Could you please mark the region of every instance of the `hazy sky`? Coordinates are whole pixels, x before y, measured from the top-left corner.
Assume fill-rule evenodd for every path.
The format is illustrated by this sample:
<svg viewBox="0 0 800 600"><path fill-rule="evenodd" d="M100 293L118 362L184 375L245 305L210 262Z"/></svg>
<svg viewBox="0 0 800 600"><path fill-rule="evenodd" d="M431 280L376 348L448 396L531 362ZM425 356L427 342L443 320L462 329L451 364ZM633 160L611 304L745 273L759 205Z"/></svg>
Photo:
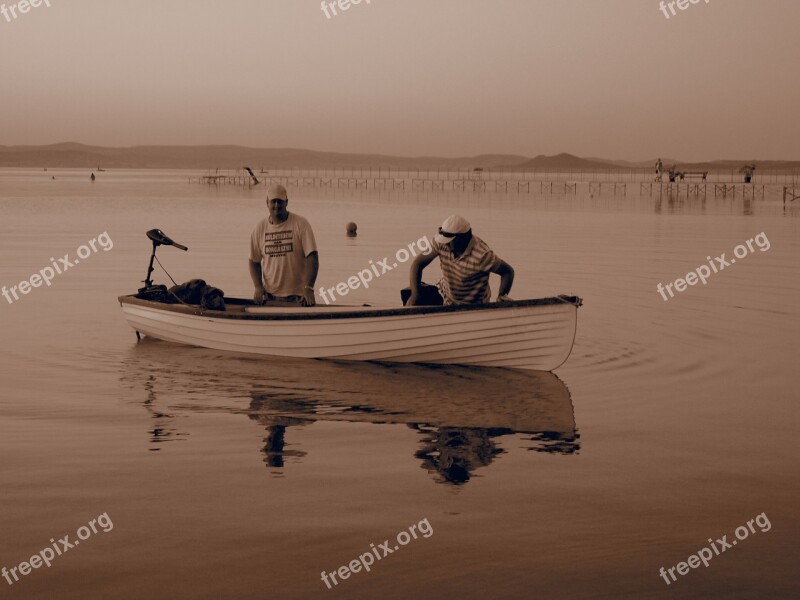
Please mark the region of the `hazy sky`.
<svg viewBox="0 0 800 600"><path fill-rule="evenodd" d="M552 154L560 152L636 160L662 155L687 160L722 158L800 159L800 0L703 0L666 19L657 0L370 0L328 19L316 0L51 0L9 22L0 14L0 145L43 144L67 141L114 146L149 144L231 144L389 154L461 156L483 153Z"/></svg>

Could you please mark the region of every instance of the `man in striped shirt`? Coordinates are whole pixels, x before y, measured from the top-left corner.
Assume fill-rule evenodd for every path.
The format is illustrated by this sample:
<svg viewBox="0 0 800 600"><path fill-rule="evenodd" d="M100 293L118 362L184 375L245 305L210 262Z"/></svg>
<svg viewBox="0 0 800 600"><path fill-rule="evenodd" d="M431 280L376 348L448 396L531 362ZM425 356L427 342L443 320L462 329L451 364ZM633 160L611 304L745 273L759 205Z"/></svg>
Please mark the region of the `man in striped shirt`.
<svg viewBox="0 0 800 600"><path fill-rule="evenodd" d="M512 267L495 255L486 243L472 233L470 224L461 215L451 215L443 223L434 239L430 253L419 255L412 264L410 277L411 295L406 305L412 306L420 304L420 291L422 272L437 256L440 260L443 278L438 284L439 292L445 305L489 303L492 299L489 284L489 273L495 273L502 276L497 301L510 301L508 294L513 283L514 271Z"/></svg>

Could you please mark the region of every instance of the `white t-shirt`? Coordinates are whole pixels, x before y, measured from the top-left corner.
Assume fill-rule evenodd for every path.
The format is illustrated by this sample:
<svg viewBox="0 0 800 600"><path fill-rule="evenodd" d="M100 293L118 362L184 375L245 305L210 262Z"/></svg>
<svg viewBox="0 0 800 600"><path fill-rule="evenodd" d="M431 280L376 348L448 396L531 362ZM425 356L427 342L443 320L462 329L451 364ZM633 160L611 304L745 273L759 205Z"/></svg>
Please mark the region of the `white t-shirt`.
<svg viewBox="0 0 800 600"><path fill-rule="evenodd" d="M303 295L305 284L305 258L317 249L313 232L308 220L294 213L289 213L288 218L282 223L277 225L271 224L269 216L258 223L251 236L250 259L254 262L260 261L262 270L262 282L266 291L275 296Z"/></svg>

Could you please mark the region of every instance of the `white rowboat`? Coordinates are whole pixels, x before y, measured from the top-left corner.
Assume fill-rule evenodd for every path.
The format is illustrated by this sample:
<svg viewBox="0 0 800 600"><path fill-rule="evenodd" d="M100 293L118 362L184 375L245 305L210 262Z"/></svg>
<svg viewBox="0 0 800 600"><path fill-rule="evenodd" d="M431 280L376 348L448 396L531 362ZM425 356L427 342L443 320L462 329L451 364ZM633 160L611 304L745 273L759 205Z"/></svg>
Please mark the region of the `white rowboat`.
<svg viewBox="0 0 800 600"><path fill-rule="evenodd" d="M139 333L166 341L245 354L284 357L470 365L552 371L566 361L573 347L577 323L577 309L583 301L575 295L477 305L386 308L345 306L285 307L257 306L246 300L226 298L226 311L207 310L195 305L166 304L127 295L118 297L127 322Z"/></svg>

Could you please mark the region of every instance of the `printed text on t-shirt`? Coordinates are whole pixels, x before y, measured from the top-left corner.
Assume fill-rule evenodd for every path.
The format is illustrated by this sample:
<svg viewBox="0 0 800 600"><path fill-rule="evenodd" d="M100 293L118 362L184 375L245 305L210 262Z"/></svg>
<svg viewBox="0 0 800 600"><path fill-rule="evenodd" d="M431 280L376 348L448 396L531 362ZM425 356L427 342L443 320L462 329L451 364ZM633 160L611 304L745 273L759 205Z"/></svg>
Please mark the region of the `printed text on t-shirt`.
<svg viewBox="0 0 800 600"><path fill-rule="evenodd" d="M264 254L265 255L273 257L278 256L283 256L293 251L293 245L291 241L293 234L293 230L279 232L265 233Z"/></svg>

